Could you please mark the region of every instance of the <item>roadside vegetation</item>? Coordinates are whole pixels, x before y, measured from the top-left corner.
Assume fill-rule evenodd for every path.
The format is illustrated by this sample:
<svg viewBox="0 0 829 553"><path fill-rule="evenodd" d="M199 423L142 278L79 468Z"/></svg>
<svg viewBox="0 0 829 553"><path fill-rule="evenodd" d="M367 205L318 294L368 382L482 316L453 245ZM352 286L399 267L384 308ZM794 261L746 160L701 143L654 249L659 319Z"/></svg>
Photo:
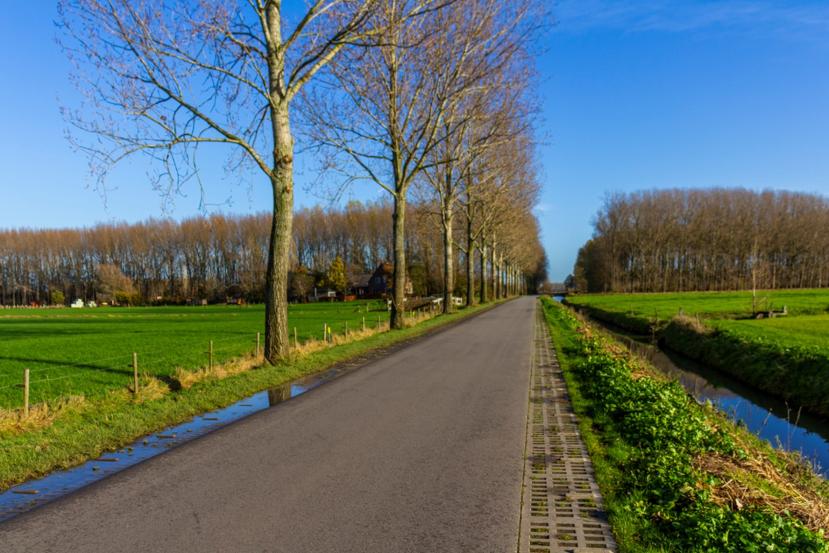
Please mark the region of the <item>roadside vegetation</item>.
<svg viewBox="0 0 829 553"><path fill-rule="evenodd" d="M209 369L176 372L173 379L165 381L146 374L142 376L137 397L132 394L125 384L89 399L79 396L71 396L35 406L28 417L22 418L19 410L0 412L0 448L0 490L60 468L67 468L121 447L144 435L187 420L199 414L226 406L259 391L275 387L297 378L327 369L334 364L363 355L420 335L433 329L477 313L495 304L491 303L463 309L453 314L421 319L408 318L409 326L401 330L372 334L355 332L347 342L344 336L335 337L333 348L320 341L294 352L292 360L273 365L245 354Z"/></svg>
<svg viewBox="0 0 829 553"><path fill-rule="evenodd" d="M728 373L748 384L817 414L829 415L829 342L826 338L829 326L829 289L761 291L755 295L750 292L716 292L698 293L578 295L570 297L566 301L596 319L638 334L654 336L669 348L699 362ZM752 317L755 313L780 312L786 307L786 316L757 319Z"/></svg>
<svg viewBox="0 0 829 553"><path fill-rule="evenodd" d="M796 456L779 452L732 423L710 406L697 404L678 383L672 382L609 338L547 297L542 302L584 437L590 451L614 532L622 552L723 551L745 552L756 551L829 552L825 531L829 524L829 489L826 482L813 474Z"/></svg>

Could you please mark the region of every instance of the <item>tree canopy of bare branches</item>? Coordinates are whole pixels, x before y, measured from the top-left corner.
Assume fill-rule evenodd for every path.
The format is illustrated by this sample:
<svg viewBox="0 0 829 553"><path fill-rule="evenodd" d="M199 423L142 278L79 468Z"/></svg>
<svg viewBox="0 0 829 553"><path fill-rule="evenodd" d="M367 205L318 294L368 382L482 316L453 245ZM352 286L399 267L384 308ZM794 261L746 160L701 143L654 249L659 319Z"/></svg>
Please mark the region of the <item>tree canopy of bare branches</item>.
<svg viewBox="0 0 829 553"><path fill-rule="evenodd" d="M208 144L230 146L237 164L248 163L260 170L273 193L273 213L267 273L265 357L273 362L288 354L287 283L293 204L294 138L291 125L291 103L303 87L347 46L367 40L376 31L368 24L377 0L314 0L291 18L280 0L200 0L192 3L169 0L60 0L65 49L77 65L75 77L88 103L67 113L75 128L95 137L75 141L90 157L91 165L100 177L124 158L141 152L158 164L155 185L171 195L185 183L198 176L198 150Z"/></svg>
<svg viewBox="0 0 829 553"><path fill-rule="evenodd" d="M705 290L737 290L751 288L780 288L823 287L829 284L829 236L825 231L829 226L829 200L819 195L777 191L756 192L743 189L700 189L647 191L609 196L596 217L593 237L580 249L574 270L574 281L580 289L590 291L649 292Z"/></svg>

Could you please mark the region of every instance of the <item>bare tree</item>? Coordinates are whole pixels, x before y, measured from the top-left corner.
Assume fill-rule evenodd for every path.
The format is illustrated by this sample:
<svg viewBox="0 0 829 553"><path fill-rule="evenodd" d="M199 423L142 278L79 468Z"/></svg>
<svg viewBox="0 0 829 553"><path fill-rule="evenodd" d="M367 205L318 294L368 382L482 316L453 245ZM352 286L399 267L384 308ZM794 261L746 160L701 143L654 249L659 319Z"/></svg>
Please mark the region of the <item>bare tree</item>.
<svg viewBox="0 0 829 553"><path fill-rule="evenodd" d="M596 217L594 237L580 250L574 273L581 289L592 291L625 291L630 292L749 289L757 291L767 288L825 286L828 244L825 232L821 232L827 216L827 199L822 196L782 191L755 192L743 189L699 189L646 191L609 196ZM760 295L755 293L751 310L758 310Z"/></svg>
<svg viewBox="0 0 829 553"><path fill-rule="evenodd" d="M449 144L450 139L457 136L472 113L457 108L474 88L486 86L486 79L516 48L513 34L525 16L527 2L504 4L495 0L457 0L435 4L427 11L411 0L388 2L377 14L379 21L375 26L387 30L378 46L364 51L353 50L330 65L331 87L345 92L341 95L309 96L307 103L314 123L308 133L329 155L327 168L341 174L345 183L363 179L371 181L389 193L394 201L393 225L394 239L394 287L392 327L401 328L406 278L405 217L409 188L423 171L454 159L459 142ZM513 16L504 24L504 14ZM414 10L423 16L410 17Z"/></svg>
<svg viewBox="0 0 829 553"><path fill-rule="evenodd" d="M508 9L489 0L470 0L460 4L439 23L441 42L432 49L434 55L440 57L441 65L458 64L465 79L458 81L454 98L442 114L440 144L430 153L430 163L423 168L424 181L434 194L443 238L444 278L444 312L453 310L452 295L454 290L455 258L453 250L457 246L463 250L463 244L455 243L454 234L456 205L464 183L468 181L471 166L485 149L507 139L507 128L519 128L522 124L514 120L526 115L516 108L527 87L527 45L532 39L539 23L530 16L538 14L533 0L521 0L511 3ZM468 287L473 275L467 270Z"/></svg>
<svg viewBox="0 0 829 553"><path fill-rule="evenodd" d="M233 169L246 162L260 169L274 194L267 266L265 356L272 363L288 355L287 291L293 203L294 136L291 126L291 105L298 92L346 47L363 41L377 32L372 14L378 0L313 0L290 21L280 0L200 0L194 3L169 0L60 0L59 8L66 33L65 48L77 65L76 78L88 102L67 115L76 128L98 135L91 143L79 143L102 179L110 167L133 154L143 153L159 164L154 186L171 195L190 179L198 179L198 151L201 146L220 144L234 147Z"/></svg>
<svg viewBox="0 0 829 553"><path fill-rule="evenodd" d="M449 101L444 79L435 78L429 52L437 37L434 26L436 9L420 17L411 17L412 13L423 8L420 2L402 0L385 3L376 16L385 31L378 47L348 52L329 67L331 78L328 91L317 89L304 104L308 107L309 135L328 155L326 167L343 175L346 183L360 179L370 179L393 197L393 275L392 328L402 328L406 283L405 228L407 196L410 185L426 163L427 157L439 141L439 120Z"/></svg>

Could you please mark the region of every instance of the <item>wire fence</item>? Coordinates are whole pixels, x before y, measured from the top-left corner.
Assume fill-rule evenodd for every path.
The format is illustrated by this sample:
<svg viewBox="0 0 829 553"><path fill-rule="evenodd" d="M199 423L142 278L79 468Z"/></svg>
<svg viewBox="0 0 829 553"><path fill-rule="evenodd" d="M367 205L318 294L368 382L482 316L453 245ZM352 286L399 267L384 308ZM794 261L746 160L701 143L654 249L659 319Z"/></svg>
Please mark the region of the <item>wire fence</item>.
<svg viewBox="0 0 829 553"><path fill-rule="evenodd" d="M177 377L183 373L208 370L245 358L257 360L262 357L264 349L264 333L246 334L235 333L231 336L224 336L220 335L210 340L182 340L172 347L147 347L135 350L128 348L122 353L105 357L73 358L69 360L32 359L28 366L3 369L0 361L0 409L28 412L31 404L50 404L72 396L94 397L115 389L128 389L134 394L138 392L136 384L149 378L158 379L172 387ZM357 319L335 320L332 325L324 321L315 332L306 325L301 334L295 325L288 334L292 349L302 353L316 351L366 337L389 329L390 322L385 314L367 312ZM419 312L407 312L403 319L413 324L437 315L435 308Z"/></svg>

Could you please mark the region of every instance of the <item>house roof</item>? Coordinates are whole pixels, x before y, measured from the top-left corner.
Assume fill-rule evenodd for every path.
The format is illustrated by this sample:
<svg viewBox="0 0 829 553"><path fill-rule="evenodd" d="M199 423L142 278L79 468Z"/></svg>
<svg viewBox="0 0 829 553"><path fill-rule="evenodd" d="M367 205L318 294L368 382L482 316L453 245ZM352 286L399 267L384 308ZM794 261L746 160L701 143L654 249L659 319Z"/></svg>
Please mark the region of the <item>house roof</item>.
<svg viewBox="0 0 829 553"><path fill-rule="evenodd" d="M369 286L369 282L373 274L367 273L362 273L360 274L350 275L349 280L349 286L360 288Z"/></svg>
<svg viewBox="0 0 829 553"><path fill-rule="evenodd" d="M374 271L373 275L380 275L391 276L393 273L393 265L389 262L384 262L379 265Z"/></svg>

